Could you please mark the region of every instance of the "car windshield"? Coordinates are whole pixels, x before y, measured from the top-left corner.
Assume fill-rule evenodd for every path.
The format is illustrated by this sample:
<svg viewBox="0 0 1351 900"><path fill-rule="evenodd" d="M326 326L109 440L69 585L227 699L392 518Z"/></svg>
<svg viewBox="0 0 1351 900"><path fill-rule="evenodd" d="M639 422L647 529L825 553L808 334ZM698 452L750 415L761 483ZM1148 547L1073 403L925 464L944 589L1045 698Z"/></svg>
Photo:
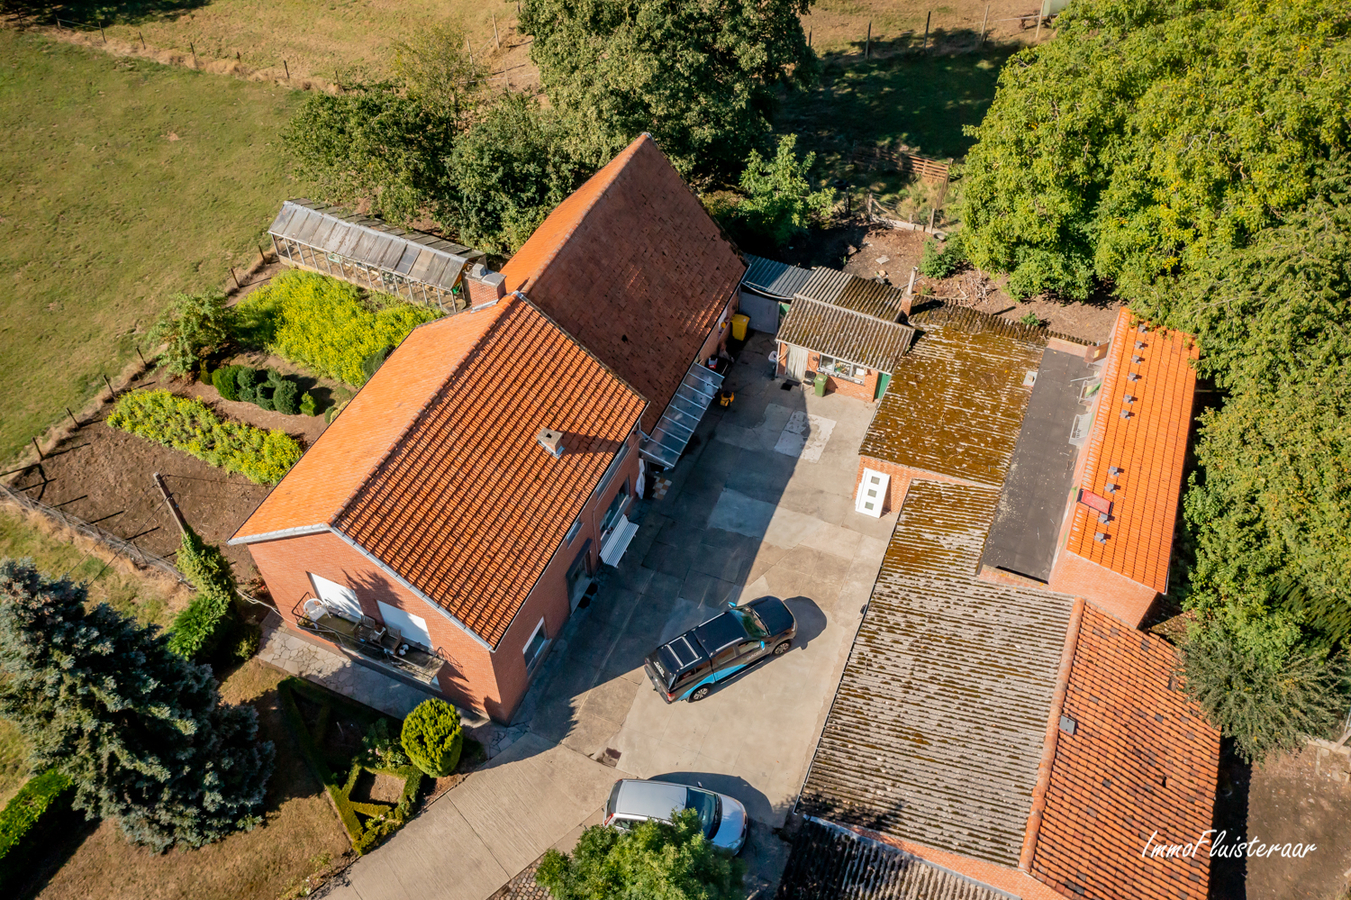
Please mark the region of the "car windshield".
<svg viewBox="0 0 1351 900"><path fill-rule="evenodd" d="M747 635L752 638L761 639L768 637L769 635L768 631L756 615L750 610L738 610L734 613L740 620Z"/></svg>
<svg viewBox="0 0 1351 900"><path fill-rule="evenodd" d="M694 809L698 814L706 837L711 838L716 829L720 819L720 802L716 794L700 790L688 789L687 794L686 809Z"/></svg>

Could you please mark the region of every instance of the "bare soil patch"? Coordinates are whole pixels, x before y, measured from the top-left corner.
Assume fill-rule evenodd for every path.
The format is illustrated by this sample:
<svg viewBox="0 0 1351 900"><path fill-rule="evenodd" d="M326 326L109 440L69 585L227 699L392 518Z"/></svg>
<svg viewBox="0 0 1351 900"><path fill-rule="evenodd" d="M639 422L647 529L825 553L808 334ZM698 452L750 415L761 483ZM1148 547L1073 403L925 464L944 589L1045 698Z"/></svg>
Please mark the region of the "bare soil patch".
<svg viewBox="0 0 1351 900"><path fill-rule="evenodd" d="M359 776L349 796L354 802L367 803L375 802L397 804L402 796L404 780L382 773L363 771Z"/></svg>
<svg viewBox="0 0 1351 900"><path fill-rule="evenodd" d="M768 255L804 267L820 265L839 269L859 277L883 281L904 290L908 284L912 267L919 267L925 242L935 238L923 232L866 225L856 220L816 232ZM960 305L1016 321L1031 313L1050 330L1097 343L1109 340L1121 301L1106 296L1085 302L1061 302L1041 297L1019 302L1003 291L1003 278L993 279L970 266L941 281L916 275L915 294L956 305ZM926 297L918 296L916 303L922 303Z"/></svg>
<svg viewBox="0 0 1351 900"><path fill-rule="evenodd" d="M1340 780L1349 771L1346 757L1321 756L1316 748L1308 747L1299 752L1286 754L1253 771L1248 796L1247 837L1269 844L1303 842L1317 845L1303 858L1283 858L1278 854L1247 859L1247 896L1253 900L1343 900L1351 887L1351 830L1346 826L1351 819L1351 784Z"/></svg>
<svg viewBox="0 0 1351 900"><path fill-rule="evenodd" d="M188 522L206 541L220 545L242 583L257 574L246 548L224 545L268 493L270 487L254 484L241 475L224 472L186 454L109 427L105 421L113 405L107 401L45 454L47 458L12 478L12 485L38 500L131 541L146 552L172 560L180 543L180 534L151 476L160 472ZM167 388L178 395L200 398L225 417L260 427L281 429L309 446L325 428L324 417L286 416L245 403L223 401L214 389L198 383L167 379L152 372L140 375L129 386L134 389ZM284 370L284 364L275 358L261 357Z"/></svg>

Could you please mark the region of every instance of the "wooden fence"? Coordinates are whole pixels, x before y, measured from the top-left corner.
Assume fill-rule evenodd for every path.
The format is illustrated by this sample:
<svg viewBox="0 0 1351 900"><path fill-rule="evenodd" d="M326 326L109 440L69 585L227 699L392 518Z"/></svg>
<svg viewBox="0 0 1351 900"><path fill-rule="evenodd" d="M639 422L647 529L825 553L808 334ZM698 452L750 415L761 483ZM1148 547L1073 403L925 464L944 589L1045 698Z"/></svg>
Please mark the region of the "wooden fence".
<svg viewBox="0 0 1351 900"><path fill-rule="evenodd" d="M171 561L146 552L132 542L121 538L93 524L77 518L33 499L23 492L14 490L0 481L0 500L6 500L22 508L39 514L60 525L97 542L141 567L158 569L186 585L191 584Z"/></svg>
<svg viewBox="0 0 1351 900"><path fill-rule="evenodd" d="M853 154L854 165L872 165L879 164L891 166L902 174L914 174L926 180L947 183L950 176L950 160L946 163L902 152L889 151L876 148L856 148Z"/></svg>

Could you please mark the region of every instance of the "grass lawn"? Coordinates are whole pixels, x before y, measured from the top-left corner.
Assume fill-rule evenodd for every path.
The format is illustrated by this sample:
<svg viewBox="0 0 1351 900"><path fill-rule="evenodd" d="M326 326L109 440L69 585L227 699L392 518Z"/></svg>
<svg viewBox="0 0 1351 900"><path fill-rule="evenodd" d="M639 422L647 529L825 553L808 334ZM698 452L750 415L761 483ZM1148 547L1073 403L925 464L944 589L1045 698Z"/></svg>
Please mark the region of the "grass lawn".
<svg viewBox="0 0 1351 900"><path fill-rule="evenodd" d="M230 267L249 261L281 201L290 194L276 137L296 104L292 91L128 59L4 30L0 32L0 244L0 384L0 460L11 459L34 434L65 415L64 407L79 408L102 383L101 374L115 375L130 359L170 293L223 285Z"/></svg>
<svg viewBox="0 0 1351 900"><path fill-rule="evenodd" d="M37 896L54 900L84 900L91 897L130 900L189 897L195 900L275 900L284 895L294 896L306 876L325 868L349 850L349 842L318 781L314 778L283 723L276 687L286 674L254 659L229 674L222 685L222 696L229 702L252 702L259 710L261 736L277 745L276 770L270 780L264 825L195 851L155 854L128 844L115 824L106 821L84 836Z"/></svg>
<svg viewBox="0 0 1351 900"><path fill-rule="evenodd" d="M115 24L105 29L108 38L139 44L142 34L148 46L190 53L194 48L199 60L234 59L249 69L283 72L283 59L292 79L312 77L331 81L338 73L361 68L377 76L387 74L391 44L422 24L453 22L465 28L479 62L495 51L493 21L495 14L501 39L507 39L507 23L516 21L516 3L495 0L485 3L462 0L293 0L218 0L204 4L130 0L102 16ZM97 20L102 3L77 3L73 16L91 22Z"/></svg>
<svg viewBox="0 0 1351 900"><path fill-rule="evenodd" d="M136 616L142 622L166 625L191 597L189 591L166 579L133 575L116 565L103 565L113 554L100 547L90 555L40 520L32 520L9 506L0 507L0 558L31 558L40 571L54 577L66 575L75 580L87 582L90 603L106 602L123 613ZM27 746L9 721L0 718L0 807L10 799L28 777Z"/></svg>

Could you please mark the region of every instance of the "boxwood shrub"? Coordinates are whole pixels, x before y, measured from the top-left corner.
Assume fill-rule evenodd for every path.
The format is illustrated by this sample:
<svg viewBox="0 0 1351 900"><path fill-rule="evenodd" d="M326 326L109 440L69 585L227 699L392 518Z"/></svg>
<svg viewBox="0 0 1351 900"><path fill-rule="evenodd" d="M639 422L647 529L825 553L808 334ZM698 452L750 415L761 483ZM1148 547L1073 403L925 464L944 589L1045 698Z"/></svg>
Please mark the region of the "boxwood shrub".
<svg viewBox="0 0 1351 900"><path fill-rule="evenodd" d="M165 390L127 392L120 398L107 422L111 426L190 454L214 466L242 474L257 484L276 483L301 456L301 448L295 440L280 430L263 430L246 424L222 421L213 410L200 400L178 397Z"/></svg>
<svg viewBox="0 0 1351 900"><path fill-rule="evenodd" d="M439 699L431 698L419 704L404 720L401 736L401 741L405 751L416 766L431 777L444 777L450 775L459 761L464 737L458 712L451 704Z"/></svg>
<svg viewBox="0 0 1351 900"><path fill-rule="evenodd" d="M169 630L169 648L181 656L201 662L207 660L216 650L225 634L231 631L236 619L233 609L234 582L228 562L217 547L207 544L190 528L183 536L175 564L198 592L189 605L176 616Z"/></svg>

